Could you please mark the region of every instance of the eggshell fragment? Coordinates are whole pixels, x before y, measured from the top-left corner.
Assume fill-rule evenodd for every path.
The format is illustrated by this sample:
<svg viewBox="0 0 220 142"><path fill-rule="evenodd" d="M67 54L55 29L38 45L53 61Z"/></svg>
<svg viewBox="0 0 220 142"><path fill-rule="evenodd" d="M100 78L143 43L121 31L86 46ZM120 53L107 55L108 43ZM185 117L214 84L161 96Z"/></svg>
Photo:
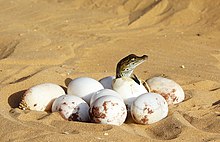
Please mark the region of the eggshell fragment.
<svg viewBox="0 0 220 142"><path fill-rule="evenodd" d="M132 103L131 108L131 115L133 119L136 123L143 124L151 124L159 121L164 118L168 115L168 105L166 101L161 95L154 93L145 93L136 98L136 100Z"/></svg>
<svg viewBox="0 0 220 142"><path fill-rule="evenodd" d="M113 96L103 96L94 101L90 107L90 116L93 122L98 123L105 124L118 125L122 125L126 119L127 113L126 107L123 101L117 97Z"/></svg>
<svg viewBox="0 0 220 142"><path fill-rule="evenodd" d="M147 80L147 83L150 88L151 92L157 93L163 96L166 100L168 104L176 104L182 102L184 100L185 96L184 92L180 85L173 81L173 80L162 77L154 77Z"/></svg>
<svg viewBox="0 0 220 142"><path fill-rule="evenodd" d="M99 80L99 81L103 86L105 89L112 89L112 82L115 78L115 76L109 76L105 77Z"/></svg>
<svg viewBox="0 0 220 142"><path fill-rule="evenodd" d="M94 79L86 77L78 77L80 78L73 79L69 84L67 90L67 94L72 95L78 96L79 97L85 100L89 105L90 102L90 98L91 100L92 93L96 92L102 89L104 89L104 88L101 83Z"/></svg>
<svg viewBox="0 0 220 142"><path fill-rule="evenodd" d="M22 98L20 105L19 103L19 108L24 110L28 110L45 111L50 111L51 109L52 104L54 100L55 99L60 96L65 94L65 91L59 85L51 83L43 83L45 84L40 84L32 87L27 90L24 94Z"/></svg>
<svg viewBox="0 0 220 142"><path fill-rule="evenodd" d="M144 93L147 93L148 91L146 89L141 83L139 84L132 79L128 77L120 77L122 78L118 78L113 81L113 90L114 90L120 94L120 95L123 99L126 105L128 110L130 110L130 107L132 103L135 99L135 98Z"/></svg>
<svg viewBox="0 0 220 142"><path fill-rule="evenodd" d="M88 122L90 120L89 113L89 107L87 103L82 99L79 97L71 95L63 95L56 99L55 100L52 106L52 112L59 112L62 117L66 120L73 121L81 121Z"/></svg>
<svg viewBox="0 0 220 142"><path fill-rule="evenodd" d="M113 96L117 97L121 99L122 102L123 100L120 95L120 94L113 90L109 89L104 89L100 90L94 93L93 94L90 100L90 107L92 103L97 99L103 96Z"/></svg>

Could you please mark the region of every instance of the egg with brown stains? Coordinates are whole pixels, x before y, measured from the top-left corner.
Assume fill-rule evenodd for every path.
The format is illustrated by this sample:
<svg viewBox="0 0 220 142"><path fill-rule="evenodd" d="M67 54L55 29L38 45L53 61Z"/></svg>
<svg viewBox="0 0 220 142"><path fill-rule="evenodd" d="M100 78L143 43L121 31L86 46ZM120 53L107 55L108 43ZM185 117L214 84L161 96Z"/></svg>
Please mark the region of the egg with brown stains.
<svg viewBox="0 0 220 142"><path fill-rule="evenodd" d="M127 112L126 107L124 103L120 98L113 96L102 96L94 101L90 107L90 115L92 122L103 124L118 125L118 126L123 124L127 116Z"/></svg>
<svg viewBox="0 0 220 142"><path fill-rule="evenodd" d="M149 79L146 82L148 85L150 89L150 92L155 93L157 93L163 96L169 105L172 104L177 104L183 101L185 97L185 96L184 92L182 88L179 84L172 80L167 78L161 77L153 77Z"/></svg>
<svg viewBox="0 0 220 142"><path fill-rule="evenodd" d="M166 101L161 95L154 93L145 93L136 98L133 102L131 106L131 115L133 119L136 123L143 124L151 124L159 121L164 118L168 115L168 105Z"/></svg>
<svg viewBox="0 0 220 142"><path fill-rule="evenodd" d="M79 97L71 95L65 95L61 96L56 99L55 100L52 106L52 112L59 112L62 117L66 120L73 121L77 121L88 122L90 121L89 112L89 106L84 100Z"/></svg>

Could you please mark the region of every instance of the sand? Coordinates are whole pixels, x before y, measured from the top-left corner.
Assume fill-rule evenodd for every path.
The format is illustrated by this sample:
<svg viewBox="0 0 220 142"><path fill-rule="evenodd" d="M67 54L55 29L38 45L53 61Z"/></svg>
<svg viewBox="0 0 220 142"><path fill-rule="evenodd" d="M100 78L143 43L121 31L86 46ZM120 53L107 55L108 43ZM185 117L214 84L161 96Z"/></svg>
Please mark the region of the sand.
<svg viewBox="0 0 220 142"><path fill-rule="evenodd" d="M91 141L150 141L154 142L161 141L177 141L216 142L220 140L220 86L220 0L214 0L115 0L17 0L0 0L0 112L0 142L21 142L25 141L30 142ZM46 82L56 83L66 88L68 79L84 76L98 79L111 75L115 75L115 66L120 59L131 53L139 55L147 54L150 58L135 70L135 74L142 79L147 79L153 76L164 75L180 84L184 89L186 96L186 100L180 104L169 107L169 115L164 119L154 124L148 125L139 125L129 119L121 126L106 125L65 121L57 113L49 114L45 112L23 111L17 108L21 96L25 90L34 85Z"/></svg>

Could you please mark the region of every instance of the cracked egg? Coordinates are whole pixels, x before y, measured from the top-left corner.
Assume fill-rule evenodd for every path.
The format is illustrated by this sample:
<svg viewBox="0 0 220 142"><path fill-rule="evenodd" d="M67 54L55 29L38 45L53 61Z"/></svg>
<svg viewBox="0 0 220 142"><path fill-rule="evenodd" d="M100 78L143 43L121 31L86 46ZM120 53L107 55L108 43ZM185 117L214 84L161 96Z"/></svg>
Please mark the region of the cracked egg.
<svg viewBox="0 0 220 142"><path fill-rule="evenodd" d="M114 80L113 81L113 90L119 93L120 95L123 99L127 107L128 111L130 111L130 107L132 103L136 98L136 97L140 96L140 95L148 92L145 87L144 87L142 83L138 82L140 83L135 82L132 78L128 77L120 77L122 78L118 78Z"/></svg>

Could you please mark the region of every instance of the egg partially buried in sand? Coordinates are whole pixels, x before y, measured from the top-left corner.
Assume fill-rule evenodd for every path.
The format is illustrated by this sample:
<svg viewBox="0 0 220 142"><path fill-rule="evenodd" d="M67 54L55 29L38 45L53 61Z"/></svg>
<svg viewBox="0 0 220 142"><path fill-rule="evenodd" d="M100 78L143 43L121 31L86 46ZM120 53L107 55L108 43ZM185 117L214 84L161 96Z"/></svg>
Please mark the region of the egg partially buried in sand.
<svg viewBox="0 0 220 142"><path fill-rule="evenodd" d="M104 96L114 96L120 98L123 102L123 100L120 95L120 94L113 90L109 89L103 89L101 90L100 90L94 93L93 94L90 100L90 105L96 100L101 97Z"/></svg>
<svg viewBox="0 0 220 142"><path fill-rule="evenodd" d="M65 94L65 91L59 85L51 83L43 83L45 84L40 84L32 87L27 90L22 97L21 103L19 104L19 108L24 110L28 110L45 111L50 111L51 109L52 104L54 100L55 99L60 96Z"/></svg>
<svg viewBox="0 0 220 142"><path fill-rule="evenodd" d="M182 102L184 100L185 96L184 92L180 85L173 81L173 80L162 77L155 77L151 78L146 81L151 91L149 92L157 93L163 96L166 100L168 104L176 104Z"/></svg>
<svg viewBox="0 0 220 142"><path fill-rule="evenodd" d="M99 80L99 81L103 86L105 89L112 89L112 82L115 78L115 76L109 76L105 77Z"/></svg>
<svg viewBox="0 0 220 142"><path fill-rule="evenodd" d="M124 122L127 116L127 112L126 107L123 101L117 97L113 96L103 96L94 101L90 107L90 116L92 120L92 122L104 124L118 125L122 125Z"/></svg>
<svg viewBox="0 0 220 142"><path fill-rule="evenodd" d="M132 103L131 108L131 115L133 119L136 123L143 124L151 124L159 121L164 118L168 115L168 105L166 101L161 95L154 93L145 93L147 94L143 94L136 98L136 100Z"/></svg>
<svg viewBox="0 0 220 142"><path fill-rule="evenodd" d="M93 93L98 91L102 89L104 89L104 88L101 83L96 80L92 78L84 77L78 77L80 78L73 79L69 84L67 90L67 94L72 95L78 96L79 97L83 99L89 104L90 102L91 97Z"/></svg>
<svg viewBox="0 0 220 142"><path fill-rule="evenodd" d="M90 120L89 113L89 107L87 103L82 99L79 97L71 95L63 95L56 99L55 100L52 106L52 112L59 112L62 117L66 120L73 121L79 121L88 122Z"/></svg>

